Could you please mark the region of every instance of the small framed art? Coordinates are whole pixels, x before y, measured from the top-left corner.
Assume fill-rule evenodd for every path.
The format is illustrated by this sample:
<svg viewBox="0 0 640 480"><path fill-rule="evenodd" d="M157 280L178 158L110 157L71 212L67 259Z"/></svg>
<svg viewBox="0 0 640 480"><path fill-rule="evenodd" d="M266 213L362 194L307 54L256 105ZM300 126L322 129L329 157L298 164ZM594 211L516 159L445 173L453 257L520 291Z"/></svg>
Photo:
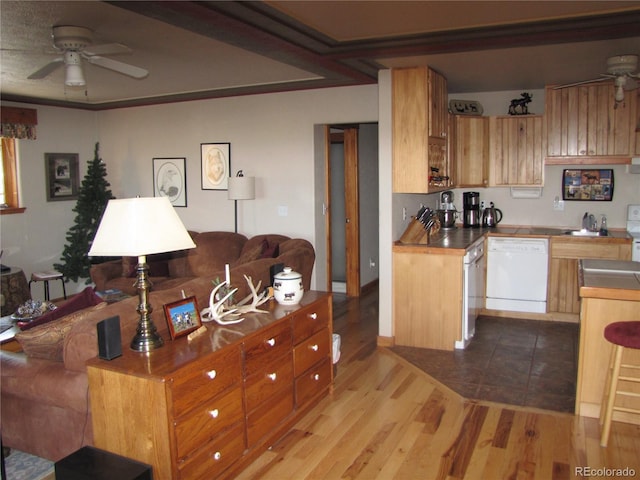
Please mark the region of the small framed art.
<svg viewBox="0 0 640 480"><path fill-rule="evenodd" d="M79 182L79 155L75 153L45 153L45 163L47 187L47 201L51 201L74 200L78 198Z"/></svg>
<svg viewBox="0 0 640 480"><path fill-rule="evenodd" d="M588 201L612 201L614 186L614 174L613 169L565 169L563 172L563 200Z"/></svg>
<svg viewBox="0 0 640 480"><path fill-rule="evenodd" d="M174 207L187 207L186 177L186 158L153 158L153 171L154 193L154 197L166 196Z"/></svg>
<svg viewBox="0 0 640 480"><path fill-rule="evenodd" d="M196 330L202 326L202 324L196 299L196 297L192 296L181 300L164 305L164 310L170 333L172 340Z"/></svg>
<svg viewBox="0 0 640 480"><path fill-rule="evenodd" d="M230 172L230 143L203 143L201 146L201 168L202 190L228 190L228 180Z"/></svg>

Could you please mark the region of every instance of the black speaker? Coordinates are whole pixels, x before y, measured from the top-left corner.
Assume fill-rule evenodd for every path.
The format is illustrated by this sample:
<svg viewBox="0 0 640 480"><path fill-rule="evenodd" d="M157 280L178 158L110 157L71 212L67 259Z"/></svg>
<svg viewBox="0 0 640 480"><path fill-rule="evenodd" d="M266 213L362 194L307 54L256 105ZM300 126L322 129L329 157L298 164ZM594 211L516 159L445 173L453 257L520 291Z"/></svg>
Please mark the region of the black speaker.
<svg viewBox="0 0 640 480"><path fill-rule="evenodd" d="M278 264L271 265L270 268L270 285L273 285L274 280L274 276L283 271L284 267L284 263L276 263Z"/></svg>
<svg viewBox="0 0 640 480"><path fill-rule="evenodd" d="M97 332L99 352L99 357L106 360L111 360L122 355L120 321L119 316L113 316L97 323Z"/></svg>

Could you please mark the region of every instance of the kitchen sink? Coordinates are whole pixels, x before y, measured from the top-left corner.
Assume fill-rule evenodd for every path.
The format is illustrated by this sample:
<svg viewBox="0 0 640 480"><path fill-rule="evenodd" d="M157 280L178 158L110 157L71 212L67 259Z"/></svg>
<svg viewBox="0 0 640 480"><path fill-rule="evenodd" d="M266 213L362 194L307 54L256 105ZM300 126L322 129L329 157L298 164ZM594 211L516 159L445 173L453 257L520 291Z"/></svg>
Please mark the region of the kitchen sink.
<svg viewBox="0 0 640 480"><path fill-rule="evenodd" d="M593 237L608 236L608 234L604 234L599 231L579 230L571 230L563 232L565 233L563 234L567 235L586 237Z"/></svg>

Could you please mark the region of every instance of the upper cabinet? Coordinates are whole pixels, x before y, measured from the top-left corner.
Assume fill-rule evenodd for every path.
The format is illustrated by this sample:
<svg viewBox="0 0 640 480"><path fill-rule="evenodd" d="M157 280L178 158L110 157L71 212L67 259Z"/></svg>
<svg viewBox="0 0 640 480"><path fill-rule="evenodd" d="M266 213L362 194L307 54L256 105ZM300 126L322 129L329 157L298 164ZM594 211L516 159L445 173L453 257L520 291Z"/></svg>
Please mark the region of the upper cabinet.
<svg viewBox="0 0 640 480"><path fill-rule="evenodd" d="M487 187L489 182L489 117L461 115L451 115L449 142L449 163L451 175L456 187Z"/></svg>
<svg viewBox="0 0 640 480"><path fill-rule="evenodd" d="M447 157L447 130L448 124L447 101L447 83L444 77L428 67L392 69L392 121L393 151L393 191L403 193L428 193L445 189L450 183L437 177L449 177Z"/></svg>
<svg viewBox="0 0 640 480"><path fill-rule="evenodd" d="M626 92L624 100L616 106L614 99L615 89L612 83L605 83L562 88L546 87L545 115L547 123L547 164L558 164L575 163L579 164L600 163L627 163L636 150L636 130L638 122L637 105L638 96L630 92Z"/></svg>
<svg viewBox="0 0 640 480"><path fill-rule="evenodd" d="M543 181L545 144L544 123L544 117L539 115L524 115L520 116L506 116L490 117L490 186L543 186Z"/></svg>

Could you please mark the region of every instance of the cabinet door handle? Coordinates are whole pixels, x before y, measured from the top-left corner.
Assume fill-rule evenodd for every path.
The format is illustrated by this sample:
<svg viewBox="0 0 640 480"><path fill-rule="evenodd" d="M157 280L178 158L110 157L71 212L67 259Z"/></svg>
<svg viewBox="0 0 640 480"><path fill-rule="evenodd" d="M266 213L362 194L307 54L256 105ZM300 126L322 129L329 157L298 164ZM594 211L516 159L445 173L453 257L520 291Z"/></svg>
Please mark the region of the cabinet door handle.
<svg viewBox="0 0 640 480"><path fill-rule="evenodd" d="M218 409L214 409L209 411L209 415L213 418L218 418L219 414L219 410Z"/></svg>
<svg viewBox="0 0 640 480"><path fill-rule="evenodd" d="M267 374L267 377L273 382L275 382L277 377L277 375L274 371L274 373Z"/></svg>
<svg viewBox="0 0 640 480"><path fill-rule="evenodd" d="M320 380L320 375L317 373L312 376L312 378L313 380L318 381Z"/></svg>
<svg viewBox="0 0 640 480"><path fill-rule="evenodd" d="M271 347L275 346L276 342L277 341L273 338L271 338L265 342L265 343Z"/></svg>
<svg viewBox="0 0 640 480"><path fill-rule="evenodd" d="M208 377L213 380L217 375L217 373L215 369L208 371L207 374Z"/></svg>
<svg viewBox="0 0 640 480"><path fill-rule="evenodd" d="M222 456L221 452L217 451L212 455L212 457L215 461L219 461L220 460Z"/></svg>
<svg viewBox="0 0 640 480"><path fill-rule="evenodd" d="M317 352L319 348L317 344L314 344L309 347L312 351Z"/></svg>
<svg viewBox="0 0 640 480"><path fill-rule="evenodd" d="M316 312L309 314L308 317L313 320L316 320L318 316Z"/></svg>

